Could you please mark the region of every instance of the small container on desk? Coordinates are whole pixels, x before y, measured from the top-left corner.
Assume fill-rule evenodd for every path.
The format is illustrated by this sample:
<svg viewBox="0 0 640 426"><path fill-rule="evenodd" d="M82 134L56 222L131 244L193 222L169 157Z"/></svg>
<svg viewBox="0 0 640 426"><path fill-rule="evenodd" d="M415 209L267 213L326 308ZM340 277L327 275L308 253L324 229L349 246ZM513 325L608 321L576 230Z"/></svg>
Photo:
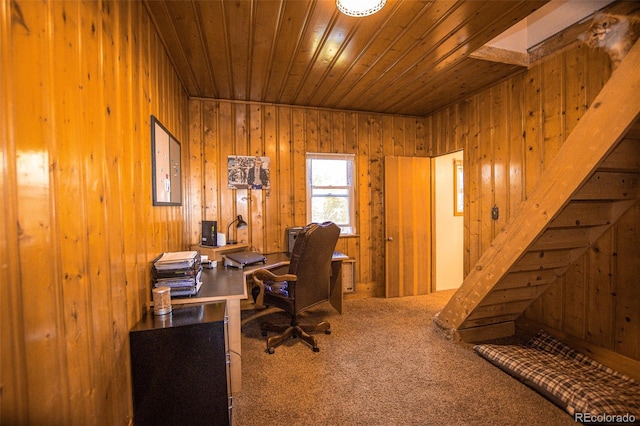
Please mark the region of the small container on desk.
<svg viewBox="0 0 640 426"><path fill-rule="evenodd" d="M154 302L153 313L156 315L165 315L170 314L172 310L171 301L170 291L170 287L166 286L159 286L161 287L156 287L152 290L153 296L153 304Z"/></svg>

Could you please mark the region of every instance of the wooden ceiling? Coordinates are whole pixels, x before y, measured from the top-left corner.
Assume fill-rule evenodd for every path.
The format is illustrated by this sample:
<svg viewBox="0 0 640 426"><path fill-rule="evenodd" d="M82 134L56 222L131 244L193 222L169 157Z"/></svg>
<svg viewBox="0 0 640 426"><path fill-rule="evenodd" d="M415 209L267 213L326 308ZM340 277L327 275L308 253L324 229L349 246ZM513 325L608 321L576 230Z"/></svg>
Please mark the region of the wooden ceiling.
<svg viewBox="0 0 640 426"><path fill-rule="evenodd" d="M480 1L445 0L423 1L388 0L381 12L365 18L348 17L338 11L333 0L145 0L146 6L189 96L397 114L424 116L524 69L520 66L469 58L470 54L547 2L526 0Z"/></svg>

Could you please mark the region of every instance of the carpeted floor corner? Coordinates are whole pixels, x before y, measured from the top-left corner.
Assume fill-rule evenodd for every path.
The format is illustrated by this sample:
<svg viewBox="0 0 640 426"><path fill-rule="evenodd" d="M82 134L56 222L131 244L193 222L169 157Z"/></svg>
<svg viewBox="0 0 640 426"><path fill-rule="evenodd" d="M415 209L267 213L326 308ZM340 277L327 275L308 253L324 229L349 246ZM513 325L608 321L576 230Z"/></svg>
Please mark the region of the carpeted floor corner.
<svg viewBox="0 0 640 426"><path fill-rule="evenodd" d="M471 346L448 341L433 322L433 316L443 308L454 291L445 291L429 295L387 299L378 298L345 300L343 315L339 315L329 304L323 304L310 311L304 320L312 323L327 319L331 324L332 334L317 333L320 352L314 353L309 346L297 339L291 339L279 346L272 355L265 352L266 342L259 329L260 321L287 322L286 316L276 312L250 321L253 311L243 311L242 344L242 390L233 400L233 424L237 426L254 425L423 425L436 424L459 425L575 425L574 419L544 398L475 354Z"/></svg>

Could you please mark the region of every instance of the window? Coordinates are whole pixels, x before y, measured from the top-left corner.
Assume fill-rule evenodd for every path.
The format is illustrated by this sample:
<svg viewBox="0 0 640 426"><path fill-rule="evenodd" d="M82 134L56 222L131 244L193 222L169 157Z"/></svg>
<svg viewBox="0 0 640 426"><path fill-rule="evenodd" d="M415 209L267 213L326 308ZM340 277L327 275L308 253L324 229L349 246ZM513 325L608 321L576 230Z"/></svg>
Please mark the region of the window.
<svg viewBox="0 0 640 426"><path fill-rule="evenodd" d="M331 221L337 224L341 229L341 234L351 235L355 233L355 194L354 190L355 180L355 156L351 154L329 154L307 153L306 157L307 173L307 217L310 218L310 222L321 223L325 221Z"/></svg>

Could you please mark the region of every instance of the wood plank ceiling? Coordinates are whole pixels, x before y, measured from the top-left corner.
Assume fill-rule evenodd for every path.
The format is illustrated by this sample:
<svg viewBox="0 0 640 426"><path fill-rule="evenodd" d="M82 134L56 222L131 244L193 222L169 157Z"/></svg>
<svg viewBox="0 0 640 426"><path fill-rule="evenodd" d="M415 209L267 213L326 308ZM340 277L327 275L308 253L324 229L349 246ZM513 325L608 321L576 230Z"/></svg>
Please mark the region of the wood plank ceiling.
<svg viewBox="0 0 640 426"><path fill-rule="evenodd" d="M547 2L526 0L482 1L443 0L429 1L388 0L381 12L365 18L348 17L338 11L333 0L184 0L145 0L146 6L189 96L397 114L424 116L524 69L520 66L469 58L470 54Z"/></svg>

